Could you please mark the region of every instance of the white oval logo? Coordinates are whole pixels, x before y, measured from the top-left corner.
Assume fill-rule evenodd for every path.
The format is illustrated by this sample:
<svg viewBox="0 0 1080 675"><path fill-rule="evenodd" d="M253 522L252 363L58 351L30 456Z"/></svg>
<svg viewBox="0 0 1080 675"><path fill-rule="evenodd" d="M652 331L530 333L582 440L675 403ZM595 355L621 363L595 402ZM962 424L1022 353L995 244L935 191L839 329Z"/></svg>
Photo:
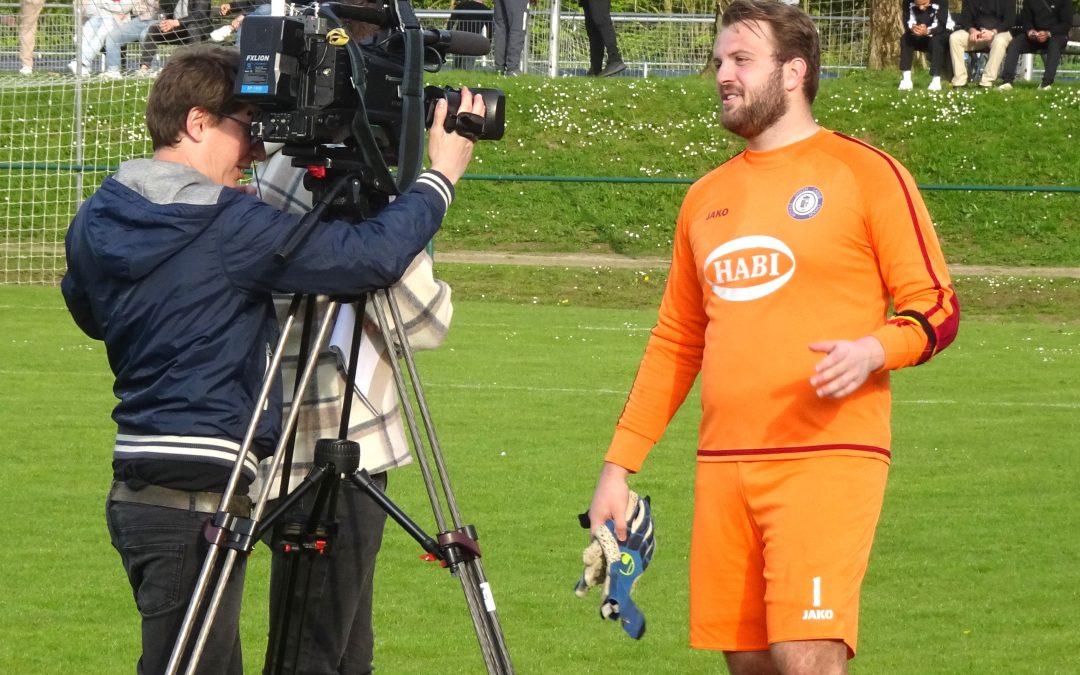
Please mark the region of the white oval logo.
<svg viewBox="0 0 1080 675"><path fill-rule="evenodd" d="M796 266L793 252L785 243L773 237L761 235L753 235L732 240L715 249L706 259L703 270L705 278L715 295L724 300L739 302L759 299L774 292L786 284L793 274Z"/></svg>
<svg viewBox="0 0 1080 675"><path fill-rule="evenodd" d="M808 186L797 191L790 201L788 207L788 212L791 217L801 220L811 218L819 212L823 203L823 197L821 192L817 188Z"/></svg>

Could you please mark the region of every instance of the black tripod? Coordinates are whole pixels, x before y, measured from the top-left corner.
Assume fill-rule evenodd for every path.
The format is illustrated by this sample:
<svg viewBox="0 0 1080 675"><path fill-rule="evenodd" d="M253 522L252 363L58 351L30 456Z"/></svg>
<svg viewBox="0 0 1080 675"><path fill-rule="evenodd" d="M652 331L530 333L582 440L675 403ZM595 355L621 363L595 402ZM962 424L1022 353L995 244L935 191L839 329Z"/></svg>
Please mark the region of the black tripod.
<svg viewBox="0 0 1080 675"><path fill-rule="evenodd" d="M316 466L293 492L286 494L264 521L260 521L273 481L265 481L250 518L239 518L226 510L235 492L259 417L281 365L287 337L294 325L304 296L294 296L242 447L217 513L207 525L206 534L210 546L166 672L178 673L223 548L225 555L196 640L189 653L185 673L194 673L237 556L248 554L256 541L307 494L316 489L314 507L304 522L281 525L274 544L289 548L286 589L274 602L266 672L285 673L296 667L297 639L303 625L293 620L304 613L295 606L309 601L307 590L312 558L333 545L333 512L339 481L344 477L366 493L434 558L448 568L461 582L488 673L500 675L514 673L482 563L475 529L462 521L397 304L388 288L363 297L357 312L338 439L325 439L316 444ZM365 470L359 469L360 447L345 438L366 305L370 303L385 344L392 348L396 341L407 369L412 397L397 359L390 359L395 384L438 528L438 537L430 537L375 485ZM333 179L313 209L288 236L278 255L284 261L339 193L358 192L363 186L363 175L347 171ZM296 393L303 392L309 386L321 346L325 344L341 302L329 299L325 316L318 326L297 378ZM287 475L282 469L287 457L291 462L291 441L301 406L295 403L286 418L281 439L269 464L268 476ZM393 341L385 312L389 308L398 340ZM415 412L419 411L425 433L422 437ZM450 514L449 523L444 515L443 500ZM438 478L437 484L432 472L433 462Z"/></svg>

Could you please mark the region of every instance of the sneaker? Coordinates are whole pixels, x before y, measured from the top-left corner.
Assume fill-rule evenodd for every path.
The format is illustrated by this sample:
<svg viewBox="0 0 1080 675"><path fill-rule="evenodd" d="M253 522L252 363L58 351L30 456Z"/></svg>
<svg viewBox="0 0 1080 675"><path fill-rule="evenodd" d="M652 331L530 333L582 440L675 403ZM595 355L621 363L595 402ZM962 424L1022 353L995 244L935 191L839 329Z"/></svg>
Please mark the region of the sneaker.
<svg viewBox="0 0 1080 675"><path fill-rule="evenodd" d="M105 80L119 80L123 79L123 74L119 71L105 71L100 74L100 79Z"/></svg>
<svg viewBox="0 0 1080 675"><path fill-rule="evenodd" d="M930 91L939 91L942 89L940 81L941 80L935 79L929 84L928 89Z"/></svg>
<svg viewBox="0 0 1080 675"><path fill-rule="evenodd" d="M1011 83L1006 82L998 86L997 89L999 91L1010 91L1014 88Z"/></svg>
<svg viewBox="0 0 1080 675"><path fill-rule="evenodd" d="M19 69L19 73L24 76L30 76L33 72L32 67L28 66L23 66Z"/></svg>
<svg viewBox="0 0 1080 675"><path fill-rule="evenodd" d="M913 84L911 80L902 80L898 86L898 90L904 91L908 91L913 89Z"/></svg>
<svg viewBox="0 0 1080 675"><path fill-rule="evenodd" d="M153 69L147 66L141 66L136 70L134 72L134 76L139 78L152 79L156 78L159 72L157 69Z"/></svg>
<svg viewBox="0 0 1080 675"><path fill-rule="evenodd" d="M231 25L227 24L212 31L209 36L210 40L217 42L222 42L232 34L233 30Z"/></svg>
<svg viewBox="0 0 1080 675"><path fill-rule="evenodd" d="M613 62L609 62L607 66L597 74L600 77L609 77L617 74L625 70L627 67L625 63L621 61L617 61Z"/></svg>
<svg viewBox="0 0 1080 675"><path fill-rule="evenodd" d="M1039 87L1039 90L1050 90L1052 85L1048 84L1047 85L1043 85Z"/></svg>
<svg viewBox="0 0 1080 675"><path fill-rule="evenodd" d="M78 64L74 59L67 64L67 67L73 75L78 76L79 74Z"/></svg>

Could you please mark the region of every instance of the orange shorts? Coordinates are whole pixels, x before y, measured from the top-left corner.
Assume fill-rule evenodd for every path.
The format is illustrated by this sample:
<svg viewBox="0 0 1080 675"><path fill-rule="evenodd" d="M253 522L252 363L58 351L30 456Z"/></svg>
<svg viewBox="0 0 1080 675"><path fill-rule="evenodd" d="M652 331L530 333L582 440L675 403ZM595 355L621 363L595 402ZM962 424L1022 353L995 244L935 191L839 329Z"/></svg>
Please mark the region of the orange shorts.
<svg viewBox="0 0 1080 675"><path fill-rule="evenodd" d="M833 639L845 642L850 659L855 653L858 629L859 594L883 500L889 464L871 457L827 456L806 459L697 463L690 569L690 641L693 648L730 651L765 651L771 643L795 640Z"/></svg>

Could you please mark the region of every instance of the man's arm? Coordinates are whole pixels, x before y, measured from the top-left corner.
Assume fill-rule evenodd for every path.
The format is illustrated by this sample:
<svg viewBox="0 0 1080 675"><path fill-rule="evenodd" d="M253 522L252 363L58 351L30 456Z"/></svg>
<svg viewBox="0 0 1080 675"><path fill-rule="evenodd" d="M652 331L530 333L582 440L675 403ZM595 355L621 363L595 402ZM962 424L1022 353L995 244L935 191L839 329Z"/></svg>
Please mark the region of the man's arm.
<svg viewBox="0 0 1080 675"><path fill-rule="evenodd" d="M700 370L707 322L703 307L702 289L688 237L681 219L676 232L671 268L659 314L626 404L616 426L589 512L591 528L602 527L605 520L614 519L619 536L625 536L625 515L628 493L625 477L639 470L647 454L662 435L672 417L684 401Z"/></svg>
<svg viewBox="0 0 1080 675"><path fill-rule="evenodd" d="M186 28L191 35L198 37L202 37L210 32L211 24L211 4L210 0L190 0L188 6L188 11L186 16L178 16L174 18L179 20L182 27Z"/></svg>
<svg viewBox="0 0 1080 675"><path fill-rule="evenodd" d="M934 36L939 35L947 30L949 18L949 3L945 0L940 0L933 25L930 27L929 34Z"/></svg>
<svg viewBox="0 0 1080 675"><path fill-rule="evenodd" d="M629 488L627 480L630 473L626 468L610 462L605 462L601 471L588 514L592 531L603 527L606 520L610 519L614 521L616 537L620 540L626 540L626 512L629 495Z"/></svg>
<svg viewBox="0 0 1080 675"><path fill-rule="evenodd" d="M893 303L893 315L872 335L883 347L884 359L879 369L893 370L924 363L952 343L957 333L960 314L958 301L931 218L912 177L904 167L888 157L883 171L873 189L862 197L867 210L869 232L882 277Z"/></svg>
<svg viewBox="0 0 1080 675"><path fill-rule="evenodd" d="M453 198L453 186L462 176L471 158L474 141L442 128L448 111L446 100L442 98L437 105L428 145L432 169L423 172L407 191L373 218L361 224L337 221L316 226L284 265L273 260L273 253L283 234L296 225L297 216L283 213L250 197L230 195L234 201L225 217L222 251L230 277L239 287L266 292L298 292L333 295L362 293L388 287L397 282L414 258L434 236ZM485 113L483 98L463 88L458 114L474 113L483 117Z"/></svg>
<svg viewBox="0 0 1080 675"><path fill-rule="evenodd" d="M86 295L78 285L70 271L63 278L61 284L61 290L67 307L77 326L89 337L96 340L104 340L103 331L94 317Z"/></svg>
<svg viewBox="0 0 1080 675"><path fill-rule="evenodd" d="M391 287L391 292L400 310L411 347L417 350L437 348L445 338L453 313L451 290L447 284L434 277L432 258L425 252L421 252L412 261L399 281ZM304 214L311 209L311 194L303 185L305 170L291 166L291 158L280 153L278 148L259 168L257 182L259 193L266 202L281 210L296 214ZM369 322L375 323L374 309L369 305L367 310ZM393 317L386 313L393 334Z"/></svg>
<svg viewBox="0 0 1080 675"><path fill-rule="evenodd" d="M866 215L869 241L877 259L881 277L892 300L894 314L879 329L857 339L823 341L809 345L810 350L827 355L817 364L810 382L820 397L841 398L855 392L872 373L922 364L948 346L955 338L959 320L959 306L930 216L910 174L892 158L880 153L882 161L861 166L862 195L854 198Z"/></svg>

